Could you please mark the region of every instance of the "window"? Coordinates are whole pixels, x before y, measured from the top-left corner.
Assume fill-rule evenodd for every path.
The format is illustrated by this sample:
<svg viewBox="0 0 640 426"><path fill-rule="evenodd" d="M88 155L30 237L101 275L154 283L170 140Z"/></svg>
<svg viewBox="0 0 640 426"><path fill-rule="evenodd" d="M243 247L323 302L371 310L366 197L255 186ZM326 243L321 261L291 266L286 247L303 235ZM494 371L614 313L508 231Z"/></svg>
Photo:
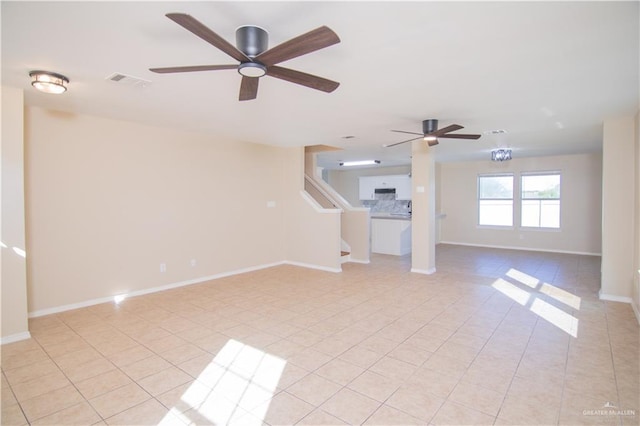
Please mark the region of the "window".
<svg viewBox="0 0 640 426"><path fill-rule="evenodd" d="M504 175L482 175L478 176L478 220L479 225L498 226L513 226L513 174L506 174Z"/></svg>
<svg viewBox="0 0 640 426"><path fill-rule="evenodd" d="M521 177L521 200L522 204L521 217L521 227L560 228L560 173L545 173L543 174L523 174Z"/></svg>

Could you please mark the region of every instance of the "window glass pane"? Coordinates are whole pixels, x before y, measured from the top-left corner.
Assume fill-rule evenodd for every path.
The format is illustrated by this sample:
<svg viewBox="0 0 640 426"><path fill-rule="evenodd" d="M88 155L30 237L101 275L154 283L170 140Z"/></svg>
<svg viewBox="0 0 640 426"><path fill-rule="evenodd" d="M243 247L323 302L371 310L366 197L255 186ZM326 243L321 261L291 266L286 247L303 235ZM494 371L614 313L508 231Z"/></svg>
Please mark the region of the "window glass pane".
<svg viewBox="0 0 640 426"><path fill-rule="evenodd" d="M540 200L541 205L540 210L540 226L548 228L560 228L560 200Z"/></svg>
<svg viewBox="0 0 640 426"><path fill-rule="evenodd" d="M539 227L540 215L540 204L539 200L522 200L521 219L521 226L526 227Z"/></svg>
<svg viewBox="0 0 640 426"><path fill-rule="evenodd" d="M479 225L506 226L513 226L513 214L512 212L513 200L479 200Z"/></svg>
<svg viewBox="0 0 640 426"><path fill-rule="evenodd" d="M479 176L479 198L482 199L488 198L499 199L509 199L513 198L513 176Z"/></svg>
<svg viewBox="0 0 640 426"><path fill-rule="evenodd" d="M545 198L556 199L560 198L560 174L550 174L548 175L536 175L522 176L522 199L536 199Z"/></svg>
<svg viewBox="0 0 640 426"><path fill-rule="evenodd" d="M560 200L522 200L521 219L521 226L526 227L560 228Z"/></svg>

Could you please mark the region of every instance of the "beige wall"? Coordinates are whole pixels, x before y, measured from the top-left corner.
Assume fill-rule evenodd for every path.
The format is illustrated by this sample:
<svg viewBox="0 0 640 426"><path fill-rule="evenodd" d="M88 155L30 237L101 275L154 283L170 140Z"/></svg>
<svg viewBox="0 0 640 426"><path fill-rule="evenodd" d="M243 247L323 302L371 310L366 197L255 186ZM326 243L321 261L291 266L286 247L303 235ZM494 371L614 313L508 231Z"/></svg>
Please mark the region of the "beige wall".
<svg viewBox="0 0 640 426"><path fill-rule="evenodd" d="M636 196L634 164L635 154L635 123L632 117L605 120L603 132L603 174L602 263L601 297L607 299L622 298L627 301L631 301L634 277L634 209Z"/></svg>
<svg viewBox="0 0 640 426"><path fill-rule="evenodd" d="M411 173L411 165L406 166L390 167L377 167L349 170L332 170L328 171L328 183L353 206L362 206L362 203L359 199L359 177L364 176L375 176L394 175L407 174Z"/></svg>
<svg viewBox="0 0 640 426"><path fill-rule="evenodd" d="M557 156L516 159L502 163L495 163L490 161L447 163L440 164L439 195L441 213L447 215L440 222L441 241L446 242L478 245L593 254L601 254L601 197L602 161L600 153L579 155ZM477 226L477 176L482 173L546 171L559 170L561 174L561 229L557 231L534 230L519 228L518 223L519 214L514 215L514 229L499 229L481 228ZM516 201L513 208L519 210Z"/></svg>
<svg viewBox="0 0 640 426"><path fill-rule="evenodd" d="M24 190L23 131L23 90L5 87L1 87L2 110L1 119L2 126L0 150L2 160L0 178L0 197L1 201L0 216L0 240L2 244L0 248L1 314L1 336L3 344L28 337L26 259L20 253L25 250Z"/></svg>
<svg viewBox="0 0 640 426"><path fill-rule="evenodd" d="M284 261L283 172L290 159L286 149L254 144L214 140L210 136L93 117L68 114L36 108L26 108L26 141L27 231L29 312L34 312L86 301ZM160 263L166 263L166 272L160 273ZM269 201L275 201L275 207L266 207Z"/></svg>

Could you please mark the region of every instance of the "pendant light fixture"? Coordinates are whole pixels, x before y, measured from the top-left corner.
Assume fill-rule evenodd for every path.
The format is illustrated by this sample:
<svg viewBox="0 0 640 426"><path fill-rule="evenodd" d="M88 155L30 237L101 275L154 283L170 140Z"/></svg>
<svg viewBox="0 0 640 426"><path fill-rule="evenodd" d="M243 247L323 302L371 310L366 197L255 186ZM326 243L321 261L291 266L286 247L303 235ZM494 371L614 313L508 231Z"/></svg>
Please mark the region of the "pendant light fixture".
<svg viewBox="0 0 640 426"><path fill-rule="evenodd" d="M61 74L46 71L36 70L30 72L29 75L32 79L31 83L33 87L42 92L54 94L59 94L64 93L67 89L66 85L69 83L69 79Z"/></svg>
<svg viewBox="0 0 640 426"><path fill-rule="evenodd" d="M500 149L492 151L491 156L492 161L499 161L497 162L507 161L512 159L512 153L511 149Z"/></svg>

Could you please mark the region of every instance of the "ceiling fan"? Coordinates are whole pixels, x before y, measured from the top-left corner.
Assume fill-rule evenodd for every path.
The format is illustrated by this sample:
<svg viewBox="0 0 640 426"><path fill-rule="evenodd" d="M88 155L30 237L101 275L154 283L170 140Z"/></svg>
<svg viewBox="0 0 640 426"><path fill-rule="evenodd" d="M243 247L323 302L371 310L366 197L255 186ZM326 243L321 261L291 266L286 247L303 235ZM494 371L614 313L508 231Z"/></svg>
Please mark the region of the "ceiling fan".
<svg viewBox="0 0 640 426"><path fill-rule="evenodd" d="M158 73L174 73L236 69L242 76L239 99L241 101L256 99L258 87L259 78L266 75L325 92L332 92L338 87L340 83L317 76L278 66L275 64L316 51L340 42L339 37L330 28L323 26L289 40L268 50L268 33L262 28L255 26L241 26L236 31L236 47L231 44L200 22L188 14L178 13L168 13L167 17L181 26L238 61L240 64L222 65L205 65L153 68L149 70Z"/></svg>
<svg viewBox="0 0 640 426"><path fill-rule="evenodd" d="M429 146L434 146L439 143L438 138L476 139L478 139L482 136L478 134L462 134L450 133L464 128L464 127L457 124L453 124L438 130L438 119L429 119L422 122L423 129L423 133L419 133L396 130L391 130L394 132L417 135L421 136L392 144L384 145L386 147L391 147L419 139L423 139L427 142Z"/></svg>

